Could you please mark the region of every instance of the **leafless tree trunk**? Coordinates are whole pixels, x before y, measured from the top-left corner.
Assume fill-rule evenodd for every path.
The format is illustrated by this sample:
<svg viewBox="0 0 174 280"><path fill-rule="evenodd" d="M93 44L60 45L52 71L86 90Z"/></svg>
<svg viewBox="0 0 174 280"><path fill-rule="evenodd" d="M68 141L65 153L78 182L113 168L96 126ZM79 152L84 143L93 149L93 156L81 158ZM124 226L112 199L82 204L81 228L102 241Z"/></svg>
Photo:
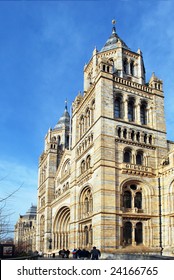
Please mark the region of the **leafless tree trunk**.
<svg viewBox="0 0 174 280"><path fill-rule="evenodd" d="M12 192L4 197L0 197L0 243L9 236L10 233L14 232L14 230L11 224L10 223L10 218L13 213L14 212L10 212L12 211L7 210L6 205L8 200L20 189L22 185L20 187L16 189ZM0 180L1 182L5 177Z"/></svg>

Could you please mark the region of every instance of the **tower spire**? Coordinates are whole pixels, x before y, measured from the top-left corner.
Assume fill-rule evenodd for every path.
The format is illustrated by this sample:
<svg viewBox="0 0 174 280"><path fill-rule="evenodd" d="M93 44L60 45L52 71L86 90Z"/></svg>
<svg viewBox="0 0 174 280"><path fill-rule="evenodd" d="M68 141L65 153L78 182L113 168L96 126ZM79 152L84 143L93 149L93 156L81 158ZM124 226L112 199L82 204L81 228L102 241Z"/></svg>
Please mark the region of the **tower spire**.
<svg viewBox="0 0 174 280"><path fill-rule="evenodd" d="M114 18L112 21L113 28L112 26L112 34L116 34L116 26L115 28L116 20Z"/></svg>
<svg viewBox="0 0 174 280"><path fill-rule="evenodd" d="M67 111L67 99L66 97L65 104L65 111Z"/></svg>

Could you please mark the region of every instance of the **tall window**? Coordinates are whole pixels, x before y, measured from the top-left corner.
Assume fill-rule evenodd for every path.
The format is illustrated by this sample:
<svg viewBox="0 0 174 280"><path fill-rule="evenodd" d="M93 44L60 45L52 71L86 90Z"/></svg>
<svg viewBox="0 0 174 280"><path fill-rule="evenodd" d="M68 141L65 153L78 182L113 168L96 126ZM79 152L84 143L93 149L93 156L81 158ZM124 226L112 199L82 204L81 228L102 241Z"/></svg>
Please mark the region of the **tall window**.
<svg viewBox="0 0 174 280"><path fill-rule="evenodd" d="M80 218L84 218L88 217L92 214L93 208L93 201L92 196L91 189L87 189L89 188L85 189L84 189L81 195L80 200Z"/></svg>
<svg viewBox="0 0 174 280"><path fill-rule="evenodd" d="M87 246L89 242L89 239L88 228L86 225L84 228L85 238L84 242L85 240L84 245L86 245Z"/></svg>
<svg viewBox="0 0 174 280"><path fill-rule="evenodd" d="M127 245L132 243L132 223L130 222L126 222L124 223L123 232L123 239L125 244Z"/></svg>
<svg viewBox="0 0 174 280"><path fill-rule="evenodd" d="M126 150L124 151L123 160L124 162L129 163L131 162L131 150Z"/></svg>
<svg viewBox="0 0 174 280"><path fill-rule="evenodd" d="M142 193L140 192L136 192L134 200L134 206L139 209L142 209Z"/></svg>
<svg viewBox="0 0 174 280"><path fill-rule="evenodd" d="M90 109L88 108L86 112L86 124L87 130L90 126L91 124L90 121L91 123Z"/></svg>
<svg viewBox="0 0 174 280"><path fill-rule="evenodd" d="M141 222L139 222L136 224L135 233L135 240L137 245L141 244L143 241L143 227Z"/></svg>
<svg viewBox="0 0 174 280"><path fill-rule="evenodd" d="M86 169L89 169L91 166L91 158L89 154L86 159Z"/></svg>
<svg viewBox="0 0 174 280"><path fill-rule="evenodd" d="M134 121L134 104L133 100L129 100L128 105L128 120L130 121Z"/></svg>
<svg viewBox="0 0 174 280"><path fill-rule="evenodd" d="M81 175L84 171L85 173L85 163L84 159L81 163Z"/></svg>
<svg viewBox="0 0 174 280"><path fill-rule="evenodd" d="M135 132L133 130L131 133L131 138L133 142L135 139Z"/></svg>
<svg viewBox="0 0 174 280"><path fill-rule="evenodd" d="M136 185L126 185L123 189L123 193L121 198L122 200L122 204L124 208L135 208L142 209L142 191L140 187Z"/></svg>
<svg viewBox="0 0 174 280"><path fill-rule="evenodd" d="M125 191L123 195L123 207L127 208L131 208L132 206L132 201L131 192L129 191Z"/></svg>
<svg viewBox="0 0 174 280"><path fill-rule="evenodd" d="M146 114L147 109L146 106L147 108L146 104L142 104L140 108L140 117L141 123L142 125L146 125L147 123L147 112Z"/></svg>
<svg viewBox="0 0 174 280"><path fill-rule="evenodd" d="M136 164L138 165L142 165L143 163L143 153L141 152L137 152L136 159Z"/></svg>
<svg viewBox="0 0 174 280"><path fill-rule="evenodd" d="M128 63L127 59L124 59L123 64L123 70L126 75L128 73L127 69L128 71L127 67L128 69Z"/></svg>
<svg viewBox="0 0 174 280"><path fill-rule="evenodd" d="M134 63L135 62L131 61L130 66L130 74L133 75L134 75Z"/></svg>
<svg viewBox="0 0 174 280"><path fill-rule="evenodd" d="M121 98L117 97L115 100L114 105L114 117L117 118L121 118Z"/></svg>

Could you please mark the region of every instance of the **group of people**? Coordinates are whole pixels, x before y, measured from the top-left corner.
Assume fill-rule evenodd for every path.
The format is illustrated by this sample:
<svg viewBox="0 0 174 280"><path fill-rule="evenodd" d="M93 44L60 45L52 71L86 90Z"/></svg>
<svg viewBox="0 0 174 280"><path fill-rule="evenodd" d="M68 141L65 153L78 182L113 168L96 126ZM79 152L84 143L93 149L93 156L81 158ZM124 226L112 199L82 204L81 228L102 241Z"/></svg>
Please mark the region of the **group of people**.
<svg viewBox="0 0 174 280"><path fill-rule="evenodd" d="M63 249L59 251L59 256L62 258L69 258L70 252L67 248L67 250Z"/></svg>
<svg viewBox="0 0 174 280"><path fill-rule="evenodd" d="M82 251L79 247L79 249L75 249L75 247L73 251L72 250L73 259L87 259L98 260L101 255L100 250L95 247L92 247L94 248L90 251L86 250L87 249L82 249ZM62 259L65 258L69 258L70 252L68 249L66 251L63 247L63 249L59 251L59 255Z"/></svg>

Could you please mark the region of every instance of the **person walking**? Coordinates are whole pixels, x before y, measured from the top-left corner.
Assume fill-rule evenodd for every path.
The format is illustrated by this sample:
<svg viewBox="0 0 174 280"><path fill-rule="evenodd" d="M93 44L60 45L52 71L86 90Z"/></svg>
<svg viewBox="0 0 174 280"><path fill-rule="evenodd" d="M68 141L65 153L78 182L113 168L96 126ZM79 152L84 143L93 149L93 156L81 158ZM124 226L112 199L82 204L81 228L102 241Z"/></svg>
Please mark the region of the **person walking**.
<svg viewBox="0 0 174 280"><path fill-rule="evenodd" d="M98 260L101 255L101 253L99 249L98 249L94 246L92 250L91 251L91 259L94 260Z"/></svg>

